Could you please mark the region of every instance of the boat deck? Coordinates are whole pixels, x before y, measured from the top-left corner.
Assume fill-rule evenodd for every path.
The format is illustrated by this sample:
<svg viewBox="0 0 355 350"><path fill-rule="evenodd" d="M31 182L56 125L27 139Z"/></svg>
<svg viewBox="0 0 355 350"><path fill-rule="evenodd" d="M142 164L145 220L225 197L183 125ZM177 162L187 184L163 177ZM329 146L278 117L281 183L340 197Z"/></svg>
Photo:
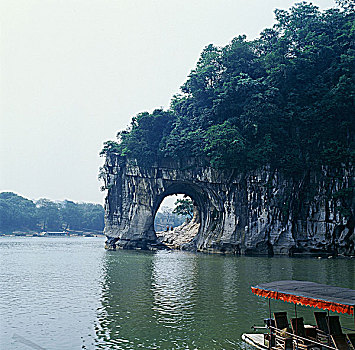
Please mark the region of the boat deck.
<svg viewBox="0 0 355 350"><path fill-rule="evenodd" d="M265 345L264 344L264 335L262 334L248 334L244 333L243 335L242 333L242 340L258 349L263 350L267 349L269 348Z"/></svg>

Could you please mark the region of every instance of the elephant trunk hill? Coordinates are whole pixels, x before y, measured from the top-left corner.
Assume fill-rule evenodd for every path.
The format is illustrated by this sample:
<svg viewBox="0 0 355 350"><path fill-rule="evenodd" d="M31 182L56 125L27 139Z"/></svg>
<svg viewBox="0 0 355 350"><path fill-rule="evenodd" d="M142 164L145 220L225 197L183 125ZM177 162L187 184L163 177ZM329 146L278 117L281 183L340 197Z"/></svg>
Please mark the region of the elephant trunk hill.
<svg viewBox="0 0 355 350"><path fill-rule="evenodd" d="M172 99L168 110L157 109L152 112L143 112L132 118L131 125L117 134L117 141L105 141L101 155L106 156L106 161L102 174L108 192L106 202L106 229L107 247L140 248L155 248L162 247L210 252L228 252L238 254L303 254L354 255L354 186L355 126L354 120L355 102L354 38L355 6L352 0L336 0L336 7L322 11L313 4L304 2L296 4L288 10L275 10L275 24L262 32L258 38L250 41L244 36L238 36L223 48L210 44L204 48L197 63L178 93ZM194 216L191 222L171 232L156 236L154 229L154 217L163 198L174 193L185 193L194 201Z"/></svg>
<svg viewBox="0 0 355 350"><path fill-rule="evenodd" d="M154 228L154 217L162 201L166 196L177 193L184 193L192 198L195 208L193 221L199 224L196 236L182 243L177 248L194 251L211 252L220 252L250 255L291 255L303 254L354 255L354 219L353 210L355 199L353 193L354 168L350 165L333 169L325 167L318 171L306 171L296 178L288 176L277 170L270 167L264 167L257 170L242 172L235 169L215 169L194 158L177 161L165 159L149 167L138 166L136 160L110 154L106 159L104 168L106 187L108 191L106 199L106 224L107 248L119 247L129 249L154 249L165 246L157 238Z"/></svg>

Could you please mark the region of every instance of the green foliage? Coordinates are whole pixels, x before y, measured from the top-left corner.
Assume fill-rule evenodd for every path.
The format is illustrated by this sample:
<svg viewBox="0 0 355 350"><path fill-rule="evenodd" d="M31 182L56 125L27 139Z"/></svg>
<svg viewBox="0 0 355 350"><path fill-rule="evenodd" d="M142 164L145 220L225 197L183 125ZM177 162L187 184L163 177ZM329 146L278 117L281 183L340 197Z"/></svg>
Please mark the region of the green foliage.
<svg viewBox="0 0 355 350"><path fill-rule="evenodd" d="M79 230L82 226L82 213L80 209L80 204L75 203L71 201L65 200L65 201L61 203L60 210L62 221L64 225L63 229L70 229Z"/></svg>
<svg viewBox="0 0 355 350"><path fill-rule="evenodd" d="M107 154L111 152L134 158L142 165L148 165L163 157L182 158L188 156L204 158L214 167L235 167L249 169L268 164L293 175L298 175L306 170L324 165L336 166L353 160L354 152L355 71L354 67L355 57L354 37L355 33L354 0L337 0L340 9L334 8L321 12L316 5L300 2L288 10L275 10L276 23L273 28L265 29L256 40L247 41L245 36L237 37L224 47L209 45L202 51L199 61L181 88L181 93L175 96L168 111L157 110L152 113L142 113L133 119L130 128L118 134L118 142L108 141L105 145L103 153Z"/></svg>
<svg viewBox="0 0 355 350"><path fill-rule="evenodd" d="M178 200L174 203L175 205L175 207L173 211L173 214L175 214L187 217L190 219L192 219L193 215L193 211L194 207L192 200L188 198L184 198L182 199L176 199Z"/></svg>
<svg viewBox="0 0 355 350"><path fill-rule="evenodd" d="M100 156L102 156L106 155L110 153L121 153L121 149L120 144L114 141L106 141L105 143L104 141L104 146L100 153Z"/></svg>
<svg viewBox="0 0 355 350"><path fill-rule="evenodd" d="M84 203L77 203L66 200L63 202L54 202L48 199L43 198L35 202L10 192L2 192L0 195L0 232L12 232L17 230L30 231L40 230L47 231L60 231L69 229L73 230L102 231L104 227L104 209L100 204Z"/></svg>
<svg viewBox="0 0 355 350"><path fill-rule="evenodd" d="M61 221L61 217L58 204L47 199L44 198L36 201L37 213L42 231L61 231L62 229Z"/></svg>
<svg viewBox="0 0 355 350"><path fill-rule="evenodd" d="M334 192L333 191L331 198L336 201L336 205L335 210L337 212L343 217L347 217L349 218L352 214L352 202L353 192L354 192L353 188L344 188Z"/></svg>
<svg viewBox="0 0 355 350"><path fill-rule="evenodd" d="M237 127L232 125L229 121L225 121L224 123L211 126L207 129L205 138L206 142L204 150L210 158L212 166L219 167L225 167L231 164L238 164L238 162L244 163L243 159L245 147L245 140L241 135Z"/></svg>
<svg viewBox="0 0 355 350"><path fill-rule="evenodd" d="M101 204L85 203L77 203L79 214L79 220L80 224L78 227L78 229L90 231L91 230L97 230L101 231L104 227L104 209Z"/></svg>
<svg viewBox="0 0 355 350"><path fill-rule="evenodd" d="M168 112L158 109L151 114L147 112L141 113L132 119L131 125L128 130L119 132L117 136L119 143L110 143L104 152L110 151L110 148L118 152L123 156L128 156L136 159L141 164L150 165L162 155L161 152L162 145L165 141L165 137L170 133L173 117L172 112Z"/></svg>
<svg viewBox="0 0 355 350"><path fill-rule="evenodd" d="M355 10L355 1L353 0L335 0L335 1L344 11L351 12Z"/></svg>
<svg viewBox="0 0 355 350"><path fill-rule="evenodd" d="M28 229L36 229L37 221L36 208L35 204L31 201L16 194L11 192L2 192L0 195L0 228L2 231L6 231Z"/></svg>

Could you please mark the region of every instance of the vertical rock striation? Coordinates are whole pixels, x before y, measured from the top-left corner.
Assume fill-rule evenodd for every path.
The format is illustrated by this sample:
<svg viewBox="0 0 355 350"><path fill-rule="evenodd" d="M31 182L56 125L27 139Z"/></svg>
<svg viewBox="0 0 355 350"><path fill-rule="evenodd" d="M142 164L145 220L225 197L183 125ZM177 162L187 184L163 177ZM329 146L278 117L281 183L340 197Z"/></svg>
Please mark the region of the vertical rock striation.
<svg viewBox="0 0 355 350"><path fill-rule="evenodd" d="M218 170L204 165L202 160L188 159L177 161L165 159L149 168L139 167L134 160L109 154L104 165L104 174L105 186L108 191L105 206L106 213L105 224L105 233L107 237L107 247L112 249L117 245L122 248L132 249L136 248L151 249L160 245L154 230L154 217L162 201L166 196L177 193L184 193L191 197L195 206L194 223L199 222L198 232L193 239L180 245L180 249L209 252L223 252L252 255L257 254L280 255L309 254L354 255L354 170L352 166L345 166L339 169L324 168L320 171L309 171L296 178L287 176L274 169L266 167L252 172L242 172L235 169Z"/></svg>

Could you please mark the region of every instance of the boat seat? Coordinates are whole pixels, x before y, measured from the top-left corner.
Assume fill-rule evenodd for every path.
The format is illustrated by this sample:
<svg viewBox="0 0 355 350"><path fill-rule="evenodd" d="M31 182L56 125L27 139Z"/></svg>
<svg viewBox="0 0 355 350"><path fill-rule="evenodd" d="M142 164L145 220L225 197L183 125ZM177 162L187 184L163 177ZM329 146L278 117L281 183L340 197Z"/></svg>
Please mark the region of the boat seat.
<svg viewBox="0 0 355 350"><path fill-rule="evenodd" d="M350 348L351 346L353 350L355 350L355 333L350 333L352 334L346 334L347 339L350 346Z"/></svg>
<svg viewBox="0 0 355 350"><path fill-rule="evenodd" d="M321 312L317 311L313 313L316 321L317 330L316 328L317 333L316 338L318 342L329 345L330 344L329 329L328 325L327 314L326 312Z"/></svg>
<svg viewBox="0 0 355 350"><path fill-rule="evenodd" d="M293 348L292 337L288 334L286 333L291 333L287 316L287 312L274 312L274 315L275 325L277 329L275 332L275 345L276 349L287 350L292 350Z"/></svg>
<svg viewBox="0 0 355 350"><path fill-rule="evenodd" d="M329 333L329 330L327 318L327 314L326 312L322 312L316 311L315 313L314 311L315 322L316 320L317 329L327 334Z"/></svg>
<svg viewBox="0 0 355 350"><path fill-rule="evenodd" d="M329 323L329 334L332 335L343 335L343 333L339 318L339 316L330 316L328 317Z"/></svg>
<svg viewBox="0 0 355 350"><path fill-rule="evenodd" d="M350 346L347 341L347 338L345 334L340 334L342 335L331 335L331 338L334 345L336 349L341 350L351 350Z"/></svg>
<svg viewBox="0 0 355 350"><path fill-rule="evenodd" d="M340 322L339 316L327 316L325 312L314 312L315 318L316 318L317 328L320 330L317 334L317 339L321 342L325 343L325 340L328 340L328 344L330 344L329 339L334 346L335 347L340 350L348 350L353 347L355 349L354 345L355 339L355 334L349 334L345 335L342 330Z"/></svg>
<svg viewBox="0 0 355 350"><path fill-rule="evenodd" d="M274 315L275 325L278 330L282 330L287 329L287 332L291 332L291 331L287 316L287 312L274 312L273 315Z"/></svg>
<svg viewBox="0 0 355 350"><path fill-rule="evenodd" d="M299 317L301 318L293 318L291 319L291 323L293 334L294 334L299 337L306 338L306 334L303 317ZM320 346L311 341L314 340L314 341L317 339L312 339L308 338L309 340L295 338L293 341L294 349L320 349Z"/></svg>
<svg viewBox="0 0 355 350"><path fill-rule="evenodd" d="M329 331L331 339L335 347L340 350L347 350L351 349L352 345L351 340L350 342L349 336L352 337L351 334L347 335L343 333L339 318L339 316L330 316L328 317L329 321Z"/></svg>

